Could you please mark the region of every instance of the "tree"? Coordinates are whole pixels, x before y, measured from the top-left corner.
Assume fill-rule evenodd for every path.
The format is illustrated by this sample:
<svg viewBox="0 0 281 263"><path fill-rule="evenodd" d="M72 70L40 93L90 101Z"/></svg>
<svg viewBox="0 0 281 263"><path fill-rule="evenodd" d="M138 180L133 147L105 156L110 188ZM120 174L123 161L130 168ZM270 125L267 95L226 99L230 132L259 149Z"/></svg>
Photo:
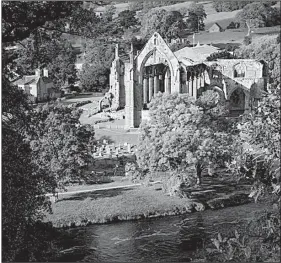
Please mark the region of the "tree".
<svg viewBox="0 0 281 263"><path fill-rule="evenodd" d="M137 158L139 167L152 173L156 171L166 171L171 172L171 176L182 175L184 180L189 180L191 185L196 177L197 184L201 184L201 174L203 169L211 162L217 163L218 160L227 160L231 151L231 147L234 137L230 135L231 125L226 118L217 118L218 114L216 108L218 101L214 103L211 108L205 108L204 112L196 104L195 99L184 94L173 94L169 95L160 93L155 97L150 104L150 121L142 123L140 136L140 140L137 153ZM196 167L196 172L192 175L188 175L190 167ZM201 106L205 105L203 99ZM212 98L217 97L215 94Z"/></svg>
<svg viewBox="0 0 281 263"><path fill-rule="evenodd" d="M233 57L233 56L229 51L226 50L212 54L206 58L209 61L213 61L219 59L232 59Z"/></svg>
<svg viewBox="0 0 281 263"><path fill-rule="evenodd" d="M218 12L228 12L241 9L245 6L254 1L213 1L213 8Z"/></svg>
<svg viewBox="0 0 281 263"><path fill-rule="evenodd" d="M248 28L263 27L268 27L281 24L280 23L280 11L266 4L259 2L256 2L248 4L236 15L236 20L241 23L247 24Z"/></svg>
<svg viewBox="0 0 281 263"><path fill-rule="evenodd" d="M116 11L116 7L114 5L110 5L106 7L105 10L104 14L103 15L103 20L105 20L105 22L109 22L113 20L113 17Z"/></svg>
<svg viewBox="0 0 281 263"><path fill-rule="evenodd" d="M134 16L136 16L136 12L135 11L125 10L118 14L118 19L120 26L127 29L138 24L138 19Z"/></svg>
<svg viewBox="0 0 281 263"><path fill-rule="evenodd" d="M174 11L167 11L163 9L153 9L145 13L141 19L141 35L145 38L150 37L156 30L162 37L171 39L172 38L177 36L178 32L186 28L186 26L183 20L183 18L180 12Z"/></svg>
<svg viewBox="0 0 281 263"><path fill-rule="evenodd" d="M143 9L143 1L130 1L128 7L130 11L139 11Z"/></svg>
<svg viewBox="0 0 281 263"><path fill-rule="evenodd" d="M56 88L62 87L66 82L73 83L77 80L77 72L75 67L76 57L76 53L74 49L70 43L66 40L60 37L54 38L46 32L42 32L38 31L35 35L31 34L29 38L21 42L22 44L15 52L18 58L13 60L13 63L15 63L15 72L21 75L33 75L36 68L47 68L49 76L53 81ZM39 36L40 40L37 40Z"/></svg>
<svg viewBox="0 0 281 263"><path fill-rule="evenodd" d="M30 108L28 104L26 95L15 87L11 85L3 71L2 78L2 187L2 232L3 252L2 256L4 261L19 261L18 257L24 247L28 237L28 225L38 219L42 218L44 211L49 211L50 208L48 202L42 196L50 185L44 172L45 171L37 172L37 168L32 161L32 152L30 146L26 140L25 134L31 130L29 113ZM30 246L30 253L32 249Z"/></svg>
<svg viewBox="0 0 281 263"><path fill-rule="evenodd" d="M8 51L4 48L8 45L18 43L31 35L35 30L44 26L47 21L52 21L68 17L76 7L80 6L81 2L50 2L46 1L32 2L27 2L18 1L14 2L2 2L2 39L3 47L2 58L2 162L2 196L3 200L2 207L2 239L3 249L2 251L3 261L48 261L41 255L45 254L42 248L47 249L47 244L43 242L46 236L42 234L42 228L38 231L39 237L37 235L37 226L36 221L42 219L45 211L50 211L50 204L43 195L47 192L52 190L54 182L46 171L39 168L37 161L34 157L27 135L34 131L31 120L31 114L32 110L28 104L26 95L16 87L12 86L10 80L13 75L13 70L10 66L15 57L13 53L10 57Z"/></svg>
<svg viewBox="0 0 281 263"><path fill-rule="evenodd" d="M94 87L102 86L105 87L109 84L109 77L111 64L114 58L114 47L112 44L108 44L103 42L95 42L93 43L89 43L86 48L86 59L83 65L82 70L80 74L80 79L81 83L86 89L90 90Z"/></svg>
<svg viewBox="0 0 281 263"><path fill-rule="evenodd" d="M172 51L174 52L181 49L185 47L190 47L190 42L188 41L189 42L181 43L174 43L170 45L171 52Z"/></svg>
<svg viewBox="0 0 281 263"><path fill-rule="evenodd" d="M44 25L48 21L53 21L62 18L68 17L74 9L81 5L81 2L50 2L46 1L34 2L23 2L19 1L15 2L11 2L7 1L2 3L2 31L2 42L6 43L9 42L13 42L22 40L28 37L33 31L35 29Z"/></svg>
<svg viewBox="0 0 281 263"><path fill-rule="evenodd" d="M252 182L252 187L250 195L257 202L262 199L267 201L268 209L260 216L253 218L252 222L245 228L243 227L239 233L235 230L235 237L227 237L223 238L219 237L219 240L213 240L218 252L215 262L219 262L221 258L228 259L225 261L242 260L240 261L265 262L280 262L280 207L281 195L280 186L280 86L276 89L270 90L270 92L264 96L255 109L255 110L248 114L244 114L237 123L237 127L239 134L235 143L237 147L234 147L233 156L234 160L229 165L229 169L232 173L232 177L237 176L238 180L246 178ZM208 255L207 259L209 262L212 255Z"/></svg>
<svg viewBox="0 0 281 263"><path fill-rule="evenodd" d="M198 4L193 2L189 7L188 10L188 18L186 22L188 27L191 31L197 31L204 30L205 26L204 23L204 19L207 17L203 4Z"/></svg>
<svg viewBox="0 0 281 263"><path fill-rule="evenodd" d="M236 29L240 27L240 23L238 22L231 21L229 25L228 24L227 29Z"/></svg>
<svg viewBox="0 0 281 263"><path fill-rule="evenodd" d="M267 80L269 84L273 87L277 87L280 83L280 46L277 42L277 36L267 36L265 37L261 37L253 40L252 44L247 45L243 45L238 49L235 50L235 54L237 58L252 59L261 60L265 62L265 75L268 79Z"/></svg>
<svg viewBox="0 0 281 263"><path fill-rule="evenodd" d="M92 160L91 153L95 144L93 128L89 125L80 125L79 119L82 111L74 107L67 107L58 103L56 104L47 104L37 107L32 116L34 128L34 132L29 137L33 158L40 170L47 171L50 180L54 181L53 187L61 188L63 188L65 184L73 180L81 180L85 174L85 170ZM54 188L51 190L54 192Z"/></svg>

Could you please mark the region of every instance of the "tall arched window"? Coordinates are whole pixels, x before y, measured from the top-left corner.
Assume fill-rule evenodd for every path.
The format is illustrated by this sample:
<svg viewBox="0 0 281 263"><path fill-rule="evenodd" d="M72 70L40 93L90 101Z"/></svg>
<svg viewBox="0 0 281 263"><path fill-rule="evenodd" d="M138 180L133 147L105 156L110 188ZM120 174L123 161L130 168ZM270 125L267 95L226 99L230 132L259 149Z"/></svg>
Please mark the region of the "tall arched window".
<svg viewBox="0 0 281 263"><path fill-rule="evenodd" d="M235 64L234 71L234 78L243 77L245 77L245 66L240 63L236 65Z"/></svg>

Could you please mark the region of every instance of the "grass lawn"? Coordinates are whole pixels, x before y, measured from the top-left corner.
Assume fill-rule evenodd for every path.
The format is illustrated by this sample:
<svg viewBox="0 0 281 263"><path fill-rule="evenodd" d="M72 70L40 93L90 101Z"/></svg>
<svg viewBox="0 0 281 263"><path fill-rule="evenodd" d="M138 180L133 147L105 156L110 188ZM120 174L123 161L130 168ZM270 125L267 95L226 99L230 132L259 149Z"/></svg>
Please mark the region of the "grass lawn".
<svg viewBox="0 0 281 263"><path fill-rule="evenodd" d="M56 227L78 226L96 223L105 223L124 220L129 220L160 216L181 214L190 211L192 208L192 203L187 199L182 199L178 197L173 197L167 196L161 191L157 190L156 185L154 186L131 188L113 189L65 195L57 202L53 204L53 214L48 214L46 220L52 222Z"/></svg>
<svg viewBox="0 0 281 263"><path fill-rule="evenodd" d="M91 224L106 223L127 220L134 220L152 217L159 217L167 215L177 215L207 209L219 209L230 206L236 206L242 204L252 202L248 196L250 187L248 183L236 184L231 183L223 179L207 177L203 179L202 187L196 187L188 188L184 191L188 194L188 198L182 198L174 196L168 196L161 191L162 183L158 182L149 185L139 184L134 184L119 177L120 178L114 178L114 182L106 184L87 186L77 186L69 187L67 191L81 191L79 192L66 193L60 196L57 202L52 204L53 214L47 214L45 221L51 221L55 227L70 227L87 225ZM105 188L119 187L114 189L105 189Z"/></svg>
<svg viewBox="0 0 281 263"><path fill-rule="evenodd" d="M238 43L242 43L245 35L247 34L246 30L240 31L234 31L226 30L228 31L219 32L215 32L211 33L207 32L201 32L200 34L196 34L195 39L195 45L199 41L200 44L222 43L233 43L231 42ZM188 39L192 44L192 36L189 36Z"/></svg>

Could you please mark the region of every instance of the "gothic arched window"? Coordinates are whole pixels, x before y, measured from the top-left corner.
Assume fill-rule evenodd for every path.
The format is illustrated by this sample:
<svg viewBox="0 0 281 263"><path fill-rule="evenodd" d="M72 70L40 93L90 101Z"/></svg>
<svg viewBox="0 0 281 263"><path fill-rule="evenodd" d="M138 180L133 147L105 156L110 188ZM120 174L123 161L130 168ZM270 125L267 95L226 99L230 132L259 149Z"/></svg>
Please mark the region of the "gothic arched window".
<svg viewBox="0 0 281 263"><path fill-rule="evenodd" d="M234 68L234 75L235 79L237 77L245 77L245 67L240 63L241 64L237 64Z"/></svg>

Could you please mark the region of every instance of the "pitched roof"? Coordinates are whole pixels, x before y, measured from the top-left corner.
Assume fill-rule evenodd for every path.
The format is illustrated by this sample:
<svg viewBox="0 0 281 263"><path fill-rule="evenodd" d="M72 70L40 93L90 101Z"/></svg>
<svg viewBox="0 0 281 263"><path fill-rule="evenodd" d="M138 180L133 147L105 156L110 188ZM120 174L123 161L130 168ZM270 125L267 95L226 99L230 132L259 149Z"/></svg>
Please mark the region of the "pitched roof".
<svg viewBox="0 0 281 263"><path fill-rule="evenodd" d="M207 57L214 53L218 52L219 50L219 48L212 46L204 44L205 45L198 45L194 47L185 47L175 52L174 53L178 60L188 65L192 64L196 64L201 63L206 60Z"/></svg>
<svg viewBox="0 0 281 263"><path fill-rule="evenodd" d="M26 85L34 83L37 83L39 79L39 77L35 75L30 75L28 76L26 75L14 82L15 85Z"/></svg>
<svg viewBox="0 0 281 263"><path fill-rule="evenodd" d="M40 78L42 79L44 83L51 83L52 81L52 79L48 77L42 76L30 75L26 75L21 78L15 81L13 84L18 85L27 85L34 84L38 83L38 82Z"/></svg>
<svg viewBox="0 0 281 263"><path fill-rule="evenodd" d="M219 27L221 30L222 28L217 22L215 23L210 27L213 27L215 25Z"/></svg>
<svg viewBox="0 0 281 263"><path fill-rule="evenodd" d="M207 31L208 31L215 26L219 27L220 30L223 30L223 28L226 28L229 23L227 25L223 26L221 23L220 21L220 23L216 22L215 23L208 27Z"/></svg>

